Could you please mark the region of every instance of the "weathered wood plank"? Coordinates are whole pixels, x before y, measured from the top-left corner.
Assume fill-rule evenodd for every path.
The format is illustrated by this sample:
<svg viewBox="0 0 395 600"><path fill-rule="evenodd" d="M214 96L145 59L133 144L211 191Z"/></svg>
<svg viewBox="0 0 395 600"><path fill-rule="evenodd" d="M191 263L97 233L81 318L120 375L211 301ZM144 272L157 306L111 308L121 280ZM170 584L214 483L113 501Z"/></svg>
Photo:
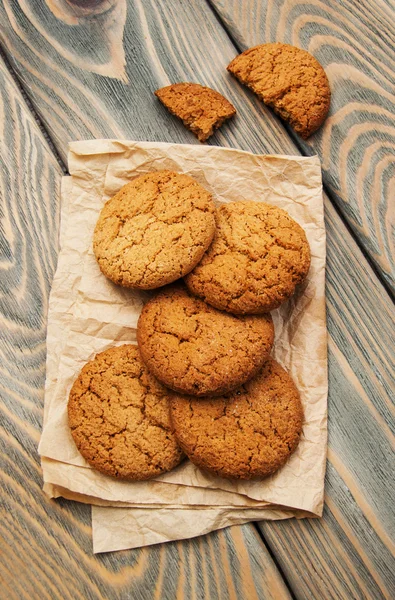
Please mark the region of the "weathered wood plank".
<svg viewBox="0 0 395 600"><path fill-rule="evenodd" d="M391 422L390 417L389 382L391 314L388 296L375 277L331 204L326 200L328 232L328 308L331 343L330 386L330 467L328 471L329 509L321 521L305 522L297 521L288 524L263 524L265 533L279 556L288 558L283 567L296 574L291 579L294 593L302 598L321 597L326 590L334 590L338 597L359 597L364 587L382 598L392 584L388 570L379 570L379 581L371 589L366 582L375 576L375 562L365 558L389 543L381 534L389 528L387 496L390 490L391 474L388 463L382 460L389 443ZM297 153L297 148L280 124L255 98L227 76L225 67L237 51L204 3L136 2L128 5L124 37L128 85L113 79L107 79L78 67L78 57L69 62L56 48L52 37L61 35L58 44L62 42L61 23L54 27L43 2L34 8L36 18L50 28L45 37L39 33L26 8L26 0L18 3L7 0L1 13L5 24L1 35L11 61L62 155L66 154L68 140L102 135L168 141L195 142L194 138L156 102L151 92L171 80L194 80L217 88L238 106L239 117L215 135L211 142L260 152ZM350 543L350 536L363 540L366 522L355 517L363 511L373 523L368 555L364 546ZM348 576L346 565L362 565L362 576ZM360 444L360 430L355 426L362 423L367 445ZM355 294L354 283L360 279L363 293ZM331 569L326 564L328 546L332 553ZM285 530L276 548L273 542L284 526ZM292 546L298 550L291 554L287 548ZM369 350L373 333L374 351ZM351 398L348 413L345 403ZM317 547L317 535L321 541Z"/></svg>
<svg viewBox="0 0 395 600"><path fill-rule="evenodd" d="M295 45L311 52L324 66L331 84L332 94L330 114L323 127L306 142L297 137L297 144L305 154L318 154L322 160L324 182L331 197L353 229L355 235L395 293L395 252L394 243L395 211L389 188L394 185L395 113L395 6L380 0L343 1L299 0L251 0L247 2L236 0L209 0L237 45L240 51L258 44L278 41ZM296 139L296 134L289 133Z"/></svg>
<svg viewBox="0 0 395 600"><path fill-rule="evenodd" d="M259 527L298 598L315 598L319 588L324 598L393 598L395 594L395 515L393 503L394 431L393 376L395 370L393 350L393 307L360 250L355 244L347 244L347 230L343 224L339 224L335 211L328 204L326 219L328 241L327 274L327 313L329 333L329 445L324 518L320 521L309 520L279 523L261 522Z"/></svg>
<svg viewBox="0 0 395 600"><path fill-rule="evenodd" d="M271 599L290 597L287 588L254 526L235 527L187 542L106 555L92 556L90 511L87 506L65 501L49 501L42 491L42 478L37 448L42 422L45 358L46 319L49 291L56 263L59 213L59 193L61 170L4 64L0 60L0 211L1 215L0 236L0 320L0 489L0 597L14 599L44 599L176 598L234 598L238 595Z"/></svg>
<svg viewBox="0 0 395 600"><path fill-rule="evenodd" d="M237 108L240 115L219 130L211 140L213 144L236 146L246 150L266 152L285 152L299 154L297 148L284 133L282 126L270 113L268 119L261 119L261 103L252 96L245 104L242 89L227 73L225 67L236 52L225 32L221 30L210 8L201 2L195 4L150 1L129 3L123 38L127 60L125 71L128 80L127 84L117 78L109 79L85 70L85 59L69 61L57 50L62 44L79 48L95 44L98 63L108 59L107 51L102 49L100 37L93 26L90 33L76 26L71 28L55 17L44 2L1 0L0 5L0 38L3 48L65 162L68 141L87 138L114 137L142 140L198 143L194 135L186 131L178 119L170 115L153 94L154 90L180 78L203 83L223 93ZM209 56L216 56L215 65ZM251 132L249 136L244 135L247 129Z"/></svg>

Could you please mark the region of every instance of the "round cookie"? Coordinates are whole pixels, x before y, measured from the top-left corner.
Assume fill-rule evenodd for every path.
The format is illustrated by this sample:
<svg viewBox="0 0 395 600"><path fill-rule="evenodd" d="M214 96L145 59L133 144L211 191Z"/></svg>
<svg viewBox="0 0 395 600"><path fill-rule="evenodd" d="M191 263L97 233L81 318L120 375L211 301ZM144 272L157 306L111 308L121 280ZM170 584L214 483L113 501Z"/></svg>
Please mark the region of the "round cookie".
<svg viewBox="0 0 395 600"><path fill-rule="evenodd" d="M68 418L72 436L79 451L92 467L104 474L124 479L145 480L170 470L180 463L183 457L182 452L171 429L169 413L169 392L150 375L141 361L137 347L133 345L123 345L102 352L85 365L74 383L70 392L68 406Z"/></svg>
<svg viewBox="0 0 395 600"><path fill-rule="evenodd" d="M215 229L214 206L211 194L189 176L169 171L158 171L137 177L106 202L101 212L94 231L93 248L102 273L117 284L127 287L142 289L154 289L176 280L189 272L199 261L213 239Z"/></svg>
<svg viewBox="0 0 395 600"><path fill-rule="evenodd" d="M137 329L137 338L142 359L156 378L167 386L176 391L196 396L203 396L223 394L242 384L256 374L269 356L274 340L274 326L270 315L255 316L237 316L219 311L198 298L191 295L184 286L177 284L163 291L145 305L139 319Z"/></svg>
<svg viewBox="0 0 395 600"><path fill-rule="evenodd" d="M284 210L265 203L250 201L242 201L222 205L216 212L217 230L212 244L195 269L184 278L189 290L215 307L236 314L260 314L274 310L283 302L293 295L296 286L306 278L310 264L310 248L304 231Z"/></svg>
<svg viewBox="0 0 395 600"><path fill-rule="evenodd" d="M191 461L199 467L222 477L244 479L266 477L279 469L297 447L302 430L303 412L299 394L291 378L275 360L269 359L259 374L236 391L224 397L201 399L174 395L170 402L172 422L179 444Z"/></svg>
<svg viewBox="0 0 395 600"><path fill-rule="evenodd" d="M329 110L331 94L328 79L322 66L311 54L304 50L291 45L280 43L269 43L256 46L247 50L238 56L228 65L227 69L244 84L257 94L261 100L292 126L295 131L305 139L318 129L325 119Z"/></svg>

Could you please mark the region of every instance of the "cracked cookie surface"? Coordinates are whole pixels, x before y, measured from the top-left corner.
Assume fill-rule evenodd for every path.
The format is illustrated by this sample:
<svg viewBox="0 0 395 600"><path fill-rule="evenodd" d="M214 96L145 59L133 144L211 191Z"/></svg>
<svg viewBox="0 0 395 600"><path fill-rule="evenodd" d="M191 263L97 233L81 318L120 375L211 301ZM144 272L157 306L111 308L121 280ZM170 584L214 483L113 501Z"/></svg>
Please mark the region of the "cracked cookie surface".
<svg viewBox="0 0 395 600"><path fill-rule="evenodd" d="M256 46L247 50L238 56L226 68L242 83L254 91L265 104L273 108L276 113L290 124L296 132L306 139L319 128L326 117L329 110L331 94L328 79L322 66L311 54L306 51L288 44L276 43L269 43Z"/></svg>
<svg viewBox="0 0 395 600"><path fill-rule="evenodd" d="M275 360L269 359L257 376L232 393L223 397L202 399L174 395L170 402L173 427L180 445L191 461L199 467L223 477L245 479L265 477L273 473L283 466L298 444L302 429L303 411L298 391L289 375Z"/></svg>
<svg viewBox="0 0 395 600"><path fill-rule="evenodd" d="M112 198L106 202L101 212L94 232L93 249L102 273L115 283L126 287L142 289L153 289L174 281L186 274L197 264L212 241L215 229L214 206L211 194L189 176L169 171L159 171L141 175L125 186Z"/></svg>
<svg viewBox="0 0 395 600"><path fill-rule="evenodd" d="M215 129L219 128L225 120L235 115L237 111L232 104L218 92L212 89L199 84L182 82L184 83L178 83L158 89L155 94L165 107L174 115L181 119L184 125L196 135L200 142L204 142L213 134Z"/></svg>
<svg viewBox="0 0 395 600"><path fill-rule="evenodd" d="M179 464L183 457L182 452L172 431L169 413L169 393L147 370L141 361L137 345L122 345L105 351L96 355L94 359L85 365L74 383L70 392L68 406L68 418L72 436L79 451L92 467L104 474L124 479L145 480L170 470Z"/></svg>
<svg viewBox="0 0 395 600"><path fill-rule="evenodd" d="M310 265L310 248L302 227L291 218L286 211L265 203L250 201L241 201L222 205L216 212L217 229L213 242L195 269L185 277L186 286L195 294L216 308L236 314L258 314L272 311L294 294L296 286L306 278Z"/></svg>
<svg viewBox="0 0 395 600"><path fill-rule="evenodd" d="M269 356L274 340L274 326L270 315L254 316L235 316L218 310L192 295L182 284L175 284L161 292L144 306L138 322L137 337L142 358L152 373L165 385L176 391L196 396L219 395L231 390L243 383L256 374Z"/></svg>

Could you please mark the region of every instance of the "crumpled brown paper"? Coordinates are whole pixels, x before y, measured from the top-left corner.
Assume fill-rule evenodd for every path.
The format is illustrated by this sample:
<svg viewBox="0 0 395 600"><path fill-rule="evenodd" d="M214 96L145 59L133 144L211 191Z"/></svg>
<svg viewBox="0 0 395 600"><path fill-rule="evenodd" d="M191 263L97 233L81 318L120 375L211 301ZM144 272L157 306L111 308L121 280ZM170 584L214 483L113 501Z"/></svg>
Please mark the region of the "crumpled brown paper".
<svg viewBox="0 0 395 600"><path fill-rule="evenodd" d="M39 448L42 459L45 492L52 497L62 496L94 504L92 513L94 551L99 552L135 547L198 535L232 524L254 520L322 515L326 450L327 349L325 315L325 236L320 163L317 157L259 156L235 150L205 146L99 140L70 143L69 162L70 177L64 177L62 187L61 252L50 298L47 341L48 357L43 430ZM81 367L98 352L115 345L136 342L136 324L142 306L153 293L124 289L113 284L101 274L92 251L92 234L101 207L120 187L139 174L160 169L169 169L189 174L211 191L217 203L249 199L268 202L287 210L305 229L312 250L312 262L308 278L292 299L273 313L276 335L274 356L291 374L301 394L305 416L302 438L297 450L283 468L272 476L260 481L231 481L204 473L187 461L174 470L148 482L129 482L115 480L92 470L76 449L67 425L67 401L70 388Z"/></svg>

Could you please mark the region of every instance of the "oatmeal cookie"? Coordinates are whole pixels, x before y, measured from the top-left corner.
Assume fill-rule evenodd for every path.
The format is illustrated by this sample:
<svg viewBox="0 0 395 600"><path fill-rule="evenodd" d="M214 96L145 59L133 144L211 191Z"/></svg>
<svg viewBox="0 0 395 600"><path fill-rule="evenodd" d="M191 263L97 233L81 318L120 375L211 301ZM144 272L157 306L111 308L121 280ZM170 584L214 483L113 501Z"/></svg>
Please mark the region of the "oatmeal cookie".
<svg viewBox="0 0 395 600"><path fill-rule="evenodd" d="M265 203L250 201L242 201L222 205L217 211L217 229L213 243L194 270L184 278L191 292L197 295L216 308L237 314L257 314L271 311L293 295L296 286L306 278L310 264L310 250L306 236L302 228L284 210Z"/></svg>
<svg viewBox="0 0 395 600"><path fill-rule="evenodd" d="M105 204L101 212L94 232L93 247L96 258L102 272L115 283L125 287L143 289L153 289L174 281L186 274L197 264L212 241L215 229L214 206L211 194L189 176L169 171L158 171L137 177L123 188Z"/></svg>
<svg viewBox="0 0 395 600"><path fill-rule="evenodd" d="M168 471L178 465L184 457L172 431L169 415L169 393L147 370L141 361L137 346L131 345L124 345L110 349L96 355L94 359L85 365L74 383L70 392L68 404L68 418L72 436L79 451L93 468L107 475L123 479L144 480Z"/></svg>
<svg viewBox="0 0 395 600"><path fill-rule="evenodd" d="M197 399L191 397L174 395L170 402L173 427L180 445L191 461L199 467L222 477L244 479L265 477L274 473L283 465L298 445L302 429L303 411L298 391L289 375L275 360L269 359L257 376L229 395L217 398Z"/></svg>
<svg viewBox="0 0 395 600"><path fill-rule="evenodd" d="M151 372L165 385L179 392L196 396L219 395L231 390L255 375L269 356L274 340L274 326L270 315L255 316L257 315L237 316L217 310L190 294L184 286L177 284L164 290L146 304L139 318L137 330L137 337L142 358Z"/></svg>

